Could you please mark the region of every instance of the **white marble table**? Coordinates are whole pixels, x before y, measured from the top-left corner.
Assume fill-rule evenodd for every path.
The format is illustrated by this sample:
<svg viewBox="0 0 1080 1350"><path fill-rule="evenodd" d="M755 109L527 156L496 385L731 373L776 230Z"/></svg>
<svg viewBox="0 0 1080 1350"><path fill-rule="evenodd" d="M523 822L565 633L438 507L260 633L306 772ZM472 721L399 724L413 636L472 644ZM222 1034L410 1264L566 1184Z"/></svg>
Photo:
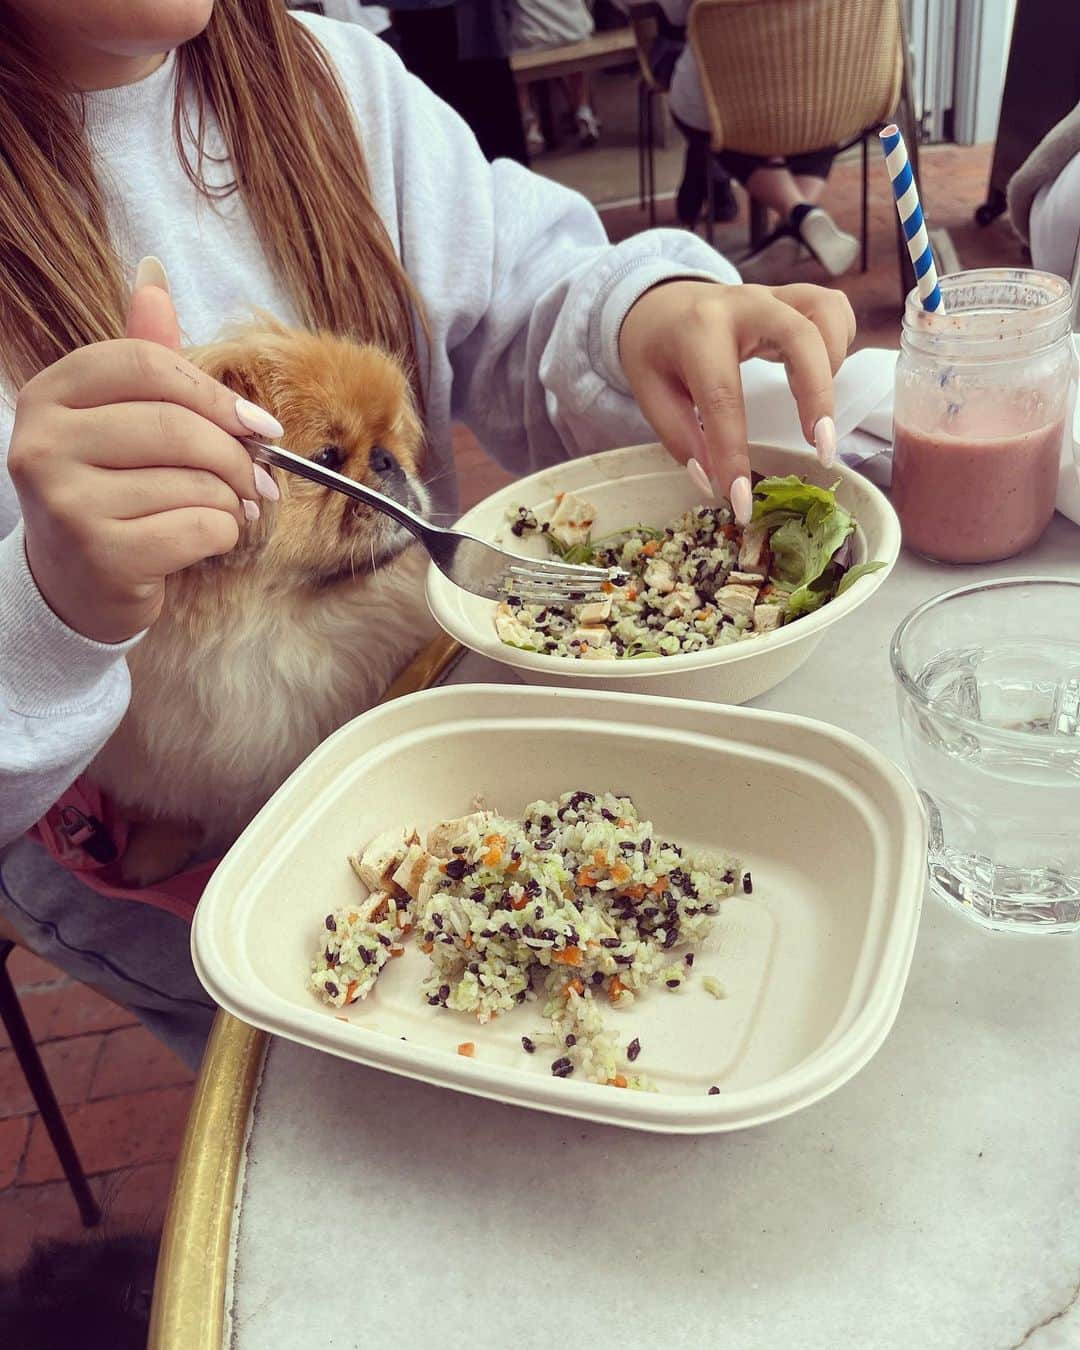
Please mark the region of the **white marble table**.
<svg viewBox="0 0 1080 1350"><path fill-rule="evenodd" d="M230 1343L237 1350L295 1350L324 1347L544 1350L572 1343L607 1350L991 1350L1080 1348L1080 1094L1079 939L989 935L928 896L907 993L895 1028L870 1066L825 1102L781 1122L739 1134L699 1138L649 1136L510 1108L353 1066L285 1042L272 1043L253 1110L245 1177L235 1226ZM830 634L807 666L759 703L836 723L901 756L886 647L897 621L921 599L976 576L974 568L946 571L905 557L874 603ZM976 573L1080 575L1080 531L1059 518L1034 555ZM453 682L499 680L498 668L469 658L452 674Z"/></svg>

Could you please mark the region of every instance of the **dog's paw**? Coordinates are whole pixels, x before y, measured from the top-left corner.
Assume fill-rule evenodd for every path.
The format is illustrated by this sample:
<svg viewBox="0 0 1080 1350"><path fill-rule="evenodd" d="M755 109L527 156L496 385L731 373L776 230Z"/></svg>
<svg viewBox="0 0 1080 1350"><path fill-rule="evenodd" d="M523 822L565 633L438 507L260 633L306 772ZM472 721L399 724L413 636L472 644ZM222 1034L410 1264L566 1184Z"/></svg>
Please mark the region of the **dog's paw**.
<svg viewBox="0 0 1080 1350"><path fill-rule="evenodd" d="M126 884L134 886L148 886L174 876L181 871L199 845L200 839L198 833L181 825L165 821L153 821L135 824L130 827L127 847L119 863L120 876Z"/></svg>

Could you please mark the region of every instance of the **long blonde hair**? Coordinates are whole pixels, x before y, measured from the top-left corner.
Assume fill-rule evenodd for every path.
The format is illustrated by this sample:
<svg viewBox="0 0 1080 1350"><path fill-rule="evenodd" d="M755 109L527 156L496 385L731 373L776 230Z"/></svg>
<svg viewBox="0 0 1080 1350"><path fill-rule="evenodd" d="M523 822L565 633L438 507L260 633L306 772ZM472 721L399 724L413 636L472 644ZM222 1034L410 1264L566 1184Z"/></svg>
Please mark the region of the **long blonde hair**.
<svg viewBox="0 0 1080 1350"><path fill-rule="evenodd" d="M177 49L177 79L189 99L177 97L174 130L177 150L194 185L209 198L240 192L267 257L306 325L374 342L401 356L417 382L416 321L422 322L420 306L373 202L357 129L331 66L315 38L276 0L217 0L206 31ZM16 386L78 346L122 335L128 284L109 238L105 211L76 97L43 66L0 0L0 234L0 374ZM203 176L209 115L219 124L235 179L231 186L211 191Z"/></svg>

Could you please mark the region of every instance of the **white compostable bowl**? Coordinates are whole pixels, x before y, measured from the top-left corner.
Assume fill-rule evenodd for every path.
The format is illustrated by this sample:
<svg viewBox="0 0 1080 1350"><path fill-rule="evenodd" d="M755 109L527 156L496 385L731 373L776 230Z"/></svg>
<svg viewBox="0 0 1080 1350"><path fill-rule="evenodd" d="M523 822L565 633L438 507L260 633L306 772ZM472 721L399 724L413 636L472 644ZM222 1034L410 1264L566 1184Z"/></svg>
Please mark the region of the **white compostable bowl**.
<svg viewBox="0 0 1080 1350"><path fill-rule="evenodd" d="M849 734L811 721L770 712L591 691L548 691L510 686L460 686L406 697L356 719L331 736L280 788L219 865L196 911L191 944L199 979L222 1007L248 1023L331 1054L481 1097L632 1128L683 1133L733 1130L782 1117L821 1099L856 1073L880 1047L898 1010L915 941L924 883L926 830L914 789L887 759ZM387 827L409 823L423 829L468 811L475 793L506 815L572 788L628 794L664 837L692 848L730 849L753 874L753 892L726 899L681 991L649 988L627 1009L602 1008L623 1047L636 1036L643 1047L635 1068L656 1082L658 1093L629 1091L550 1075L551 1053L525 1054L520 1038L546 1028L540 1005L526 1003L487 1025L427 1004L418 987L429 963L414 942L387 968L369 997L341 1012L320 1003L307 981L326 915L364 895L345 858ZM718 1001L701 986L705 974L720 979L727 996ZM465 1040L476 1043L474 1059L455 1052Z"/></svg>
<svg viewBox="0 0 1080 1350"><path fill-rule="evenodd" d="M839 480L838 500L855 518L854 562L880 559L886 567L857 581L847 592L815 612L771 634L709 650L654 660L585 661L521 651L501 643L495 631L495 604L460 590L432 566L427 575L427 599L436 622L462 645L513 668L523 682L548 686L622 691L739 704L772 689L808 659L827 628L845 618L874 594L898 559L901 541L899 522L889 502L877 488L840 462L826 470L808 453L755 444L750 455L755 468L766 476L796 474L827 488ZM580 494L597 507L596 537L639 524L661 527L702 502L684 470L658 444L611 451L559 465L512 484L478 504L457 523L463 531L520 555L549 556L543 539L518 539L511 533L508 511L521 505L546 511L553 509L556 492Z"/></svg>

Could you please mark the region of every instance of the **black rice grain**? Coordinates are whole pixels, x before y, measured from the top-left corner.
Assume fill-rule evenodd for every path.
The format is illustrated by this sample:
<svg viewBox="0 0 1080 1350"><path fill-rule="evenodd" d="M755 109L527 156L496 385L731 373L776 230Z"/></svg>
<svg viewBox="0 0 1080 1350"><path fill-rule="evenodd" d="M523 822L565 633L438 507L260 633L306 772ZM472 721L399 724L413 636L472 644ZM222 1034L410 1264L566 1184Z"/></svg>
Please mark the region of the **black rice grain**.
<svg viewBox="0 0 1080 1350"><path fill-rule="evenodd" d="M327 981L324 985L325 991L332 997L337 997L339 993L339 989L337 985L331 981Z"/></svg>
<svg viewBox="0 0 1080 1350"><path fill-rule="evenodd" d="M752 878L750 873L748 870L743 879L742 884L743 890L745 894L752 894L753 890Z"/></svg>
<svg viewBox="0 0 1080 1350"><path fill-rule="evenodd" d="M535 1052L536 1047L533 1041L527 1036L522 1036L521 1041L523 1048L527 1053L531 1054Z"/></svg>
<svg viewBox="0 0 1080 1350"><path fill-rule="evenodd" d="M577 1044L577 1039L575 1035L571 1033L566 1036L565 1043L567 1047L572 1047Z"/></svg>
<svg viewBox="0 0 1080 1350"><path fill-rule="evenodd" d="M626 1051L627 1057L630 1062L636 1061L641 1051L641 1046L639 1038L635 1037L629 1044Z"/></svg>
<svg viewBox="0 0 1080 1350"><path fill-rule="evenodd" d="M720 1091L719 1087L715 1085L709 1087L707 1095L719 1095Z"/></svg>
<svg viewBox="0 0 1080 1350"><path fill-rule="evenodd" d="M326 917L325 922L326 929L331 932L336 932L337 926L332 914Z"/></svg>
<svg viewBox="0 0 1080 1350"><path fill-rule="evenodd" d="M677 979L670 979L665 982L669 989L675 989L681 986L681 980Z"/></svg>
<svg viewBox="0 0 1080 1350"><path fill-rule="evenodd" d="M553 1062L552 1067L552 1075L563 1078L570 1076L574 1070L573 1062L567 1057L563 1057Z"/></svg>

